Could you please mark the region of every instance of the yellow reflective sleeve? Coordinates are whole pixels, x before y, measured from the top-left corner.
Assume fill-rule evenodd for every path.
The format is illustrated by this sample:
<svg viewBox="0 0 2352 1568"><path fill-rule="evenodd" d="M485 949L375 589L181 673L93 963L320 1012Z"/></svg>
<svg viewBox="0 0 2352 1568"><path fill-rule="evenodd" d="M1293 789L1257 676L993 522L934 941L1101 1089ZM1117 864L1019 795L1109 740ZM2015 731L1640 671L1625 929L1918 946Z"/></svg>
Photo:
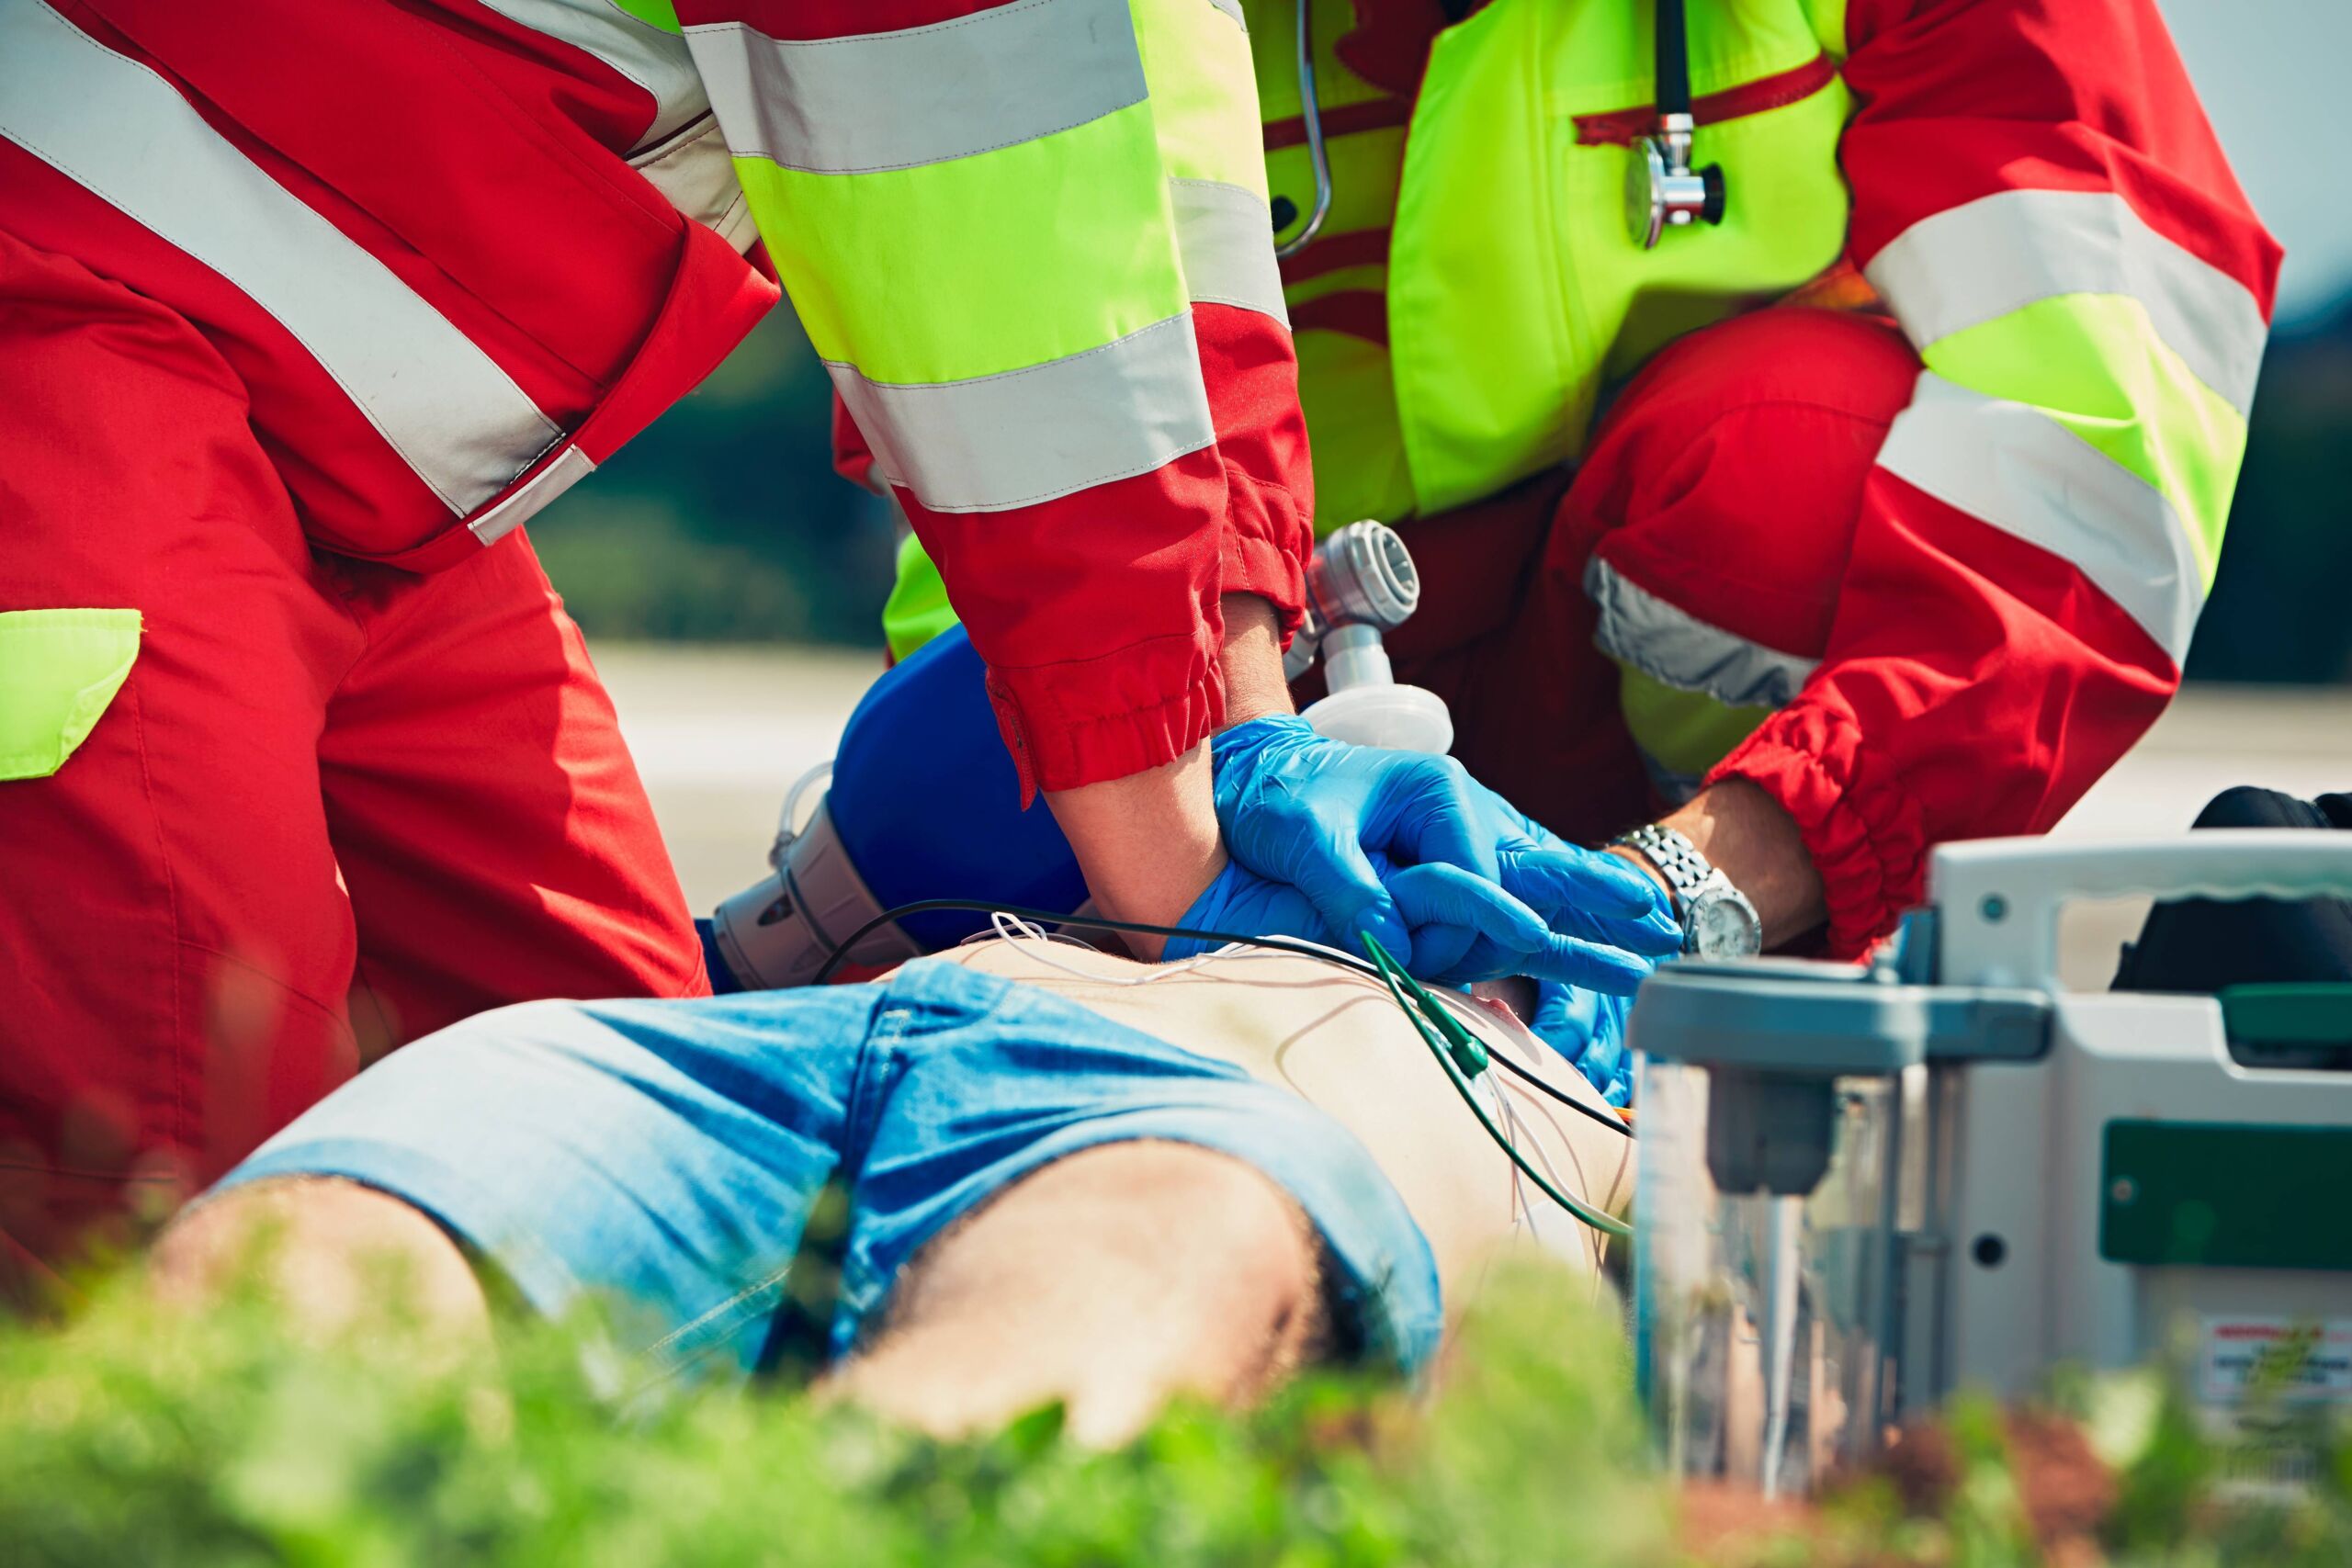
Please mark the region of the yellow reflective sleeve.
<svg viewBox="0 0 2352 1568"><path fill-rule="evenodd" d="M2030 406L2160 492L2184 522L2210 588L2245 442L2246 424L2234 408L2194 374L2159 334L2140 300L2118 294L2069 294L2050 298L1938 340L1924 350L1923 361L1938 376L1978 393Z"/></svg>
<svg viewBox="0 0 2352 1568"><path fill-rule="evenodd" d="M1268 198L1268 182L1249 35L1233 17L1207 0L1131 0L1131 8L1156 125L1159 153L1169 178L1216 181L1249 190L1262 201Z"/></svg>
<svg viewBox="0 0 2352 1568"><path fill-rule="evenodd" d="M1187 309L1149 103L1138 103L1064 131L967 157L910 167L846 175L806 173L758 158L738 158L737 172L784 284L821 358L853 366L869 379L898 384L953 382L1046 363L1100 347Z"/></svg>
<svg viewBox="0 0 2352 1568"><path fill-rule="evenodd" d="M142 618L137 610L74 608L0 612L0 781L37 778L54 774L89 734L127 677L138 653Z"/></svg>

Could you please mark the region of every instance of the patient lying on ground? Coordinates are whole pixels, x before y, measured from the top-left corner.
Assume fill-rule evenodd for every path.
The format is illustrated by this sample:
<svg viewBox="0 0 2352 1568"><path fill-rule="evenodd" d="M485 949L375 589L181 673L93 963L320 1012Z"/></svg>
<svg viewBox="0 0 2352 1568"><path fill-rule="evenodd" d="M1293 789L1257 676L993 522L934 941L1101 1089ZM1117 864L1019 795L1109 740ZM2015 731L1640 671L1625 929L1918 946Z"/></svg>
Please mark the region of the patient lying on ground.
<svg viewBox="0 0 2352 1568"><path fill-rule="evenodd" d="M1318 1355L1351 1355L1415 1371L1433 1356L1447 1319L1501 1250L1532 1241L1592 1274L1602 1239L1536 1194L1459 1100L1442 1069L1379 981L1307 958L1246 951L1160 968L1062 943L1020 938L977 943L863 985L676 1002L541 1003L494 1011L407 1047L345 1088L275 1137L166 1234L155 1263L165 1290L201 1296L266 1225L279 1236L272 1266L293 1310L329 1322L356 1312L383 1253L402 1261L424 1308L453 1328L487 1329L479 1266L505 1277L535 1310L556 1314L596 1296L654 1375L747 1376L768 1360L805 1220L830 1183L850 1196L825 1390L943 1434L985 1427L1057 1397L1081 1438L1116 1439L1178 1393L1246 1402ZM1631 1139L1491 1073L1476 1089L1523 1156L1592 1206L1615 1208L1631 1182ZM1586 1080L1498 1009L1457 1008L1488 1047L1587 1105L1602 1103Z"/></svg>

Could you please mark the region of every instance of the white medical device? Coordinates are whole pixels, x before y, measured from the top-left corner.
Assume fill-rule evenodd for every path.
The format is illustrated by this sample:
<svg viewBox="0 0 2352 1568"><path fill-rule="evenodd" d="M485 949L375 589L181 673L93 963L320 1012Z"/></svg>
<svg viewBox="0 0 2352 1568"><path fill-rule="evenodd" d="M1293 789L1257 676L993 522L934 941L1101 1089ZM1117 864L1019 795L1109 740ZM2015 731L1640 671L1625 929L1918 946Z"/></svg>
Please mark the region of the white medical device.
<svg viewBox="0 0 2352 1568"><path fill-rule="evenodd" d="M1417 570L1402 538L1388 525L1365 519L1337 530L1323 541L1306 569L1306 618L1284 658L1284 677L1295 682L1321 659L1329 694L1308 706L1301 716L1322 736L1352 744L1440 754L1450 751L1455 732L1443 699L1421 687L1397 682L1383 638L1414 613L1421 591Z"/></svg>
<svg viewBox="0 0 2352 1568"><path fill-rule="evenodd" d="M2352 897L2352 835L2228 829L2146 843L2071 844L2027 838L1948 845L1934 852L1928 908L1909 919L1894 955L1868 967L1769 960L1668 965L1645 984L1631 1017L1630 1041L1641 1054L1634 1311L1638 1365L1657 1435L1674 1468L1795 1493L1876 1450L1894 1425L1964 1387L2027 1394L2062 1363L2110 1370L2177 1356L2211 1420L2244 1431L2249 1404L2352 1400L2352 986L2244 987L2214 996L2064 992L2055 972L2057 911L2072 898Z"/></svg>

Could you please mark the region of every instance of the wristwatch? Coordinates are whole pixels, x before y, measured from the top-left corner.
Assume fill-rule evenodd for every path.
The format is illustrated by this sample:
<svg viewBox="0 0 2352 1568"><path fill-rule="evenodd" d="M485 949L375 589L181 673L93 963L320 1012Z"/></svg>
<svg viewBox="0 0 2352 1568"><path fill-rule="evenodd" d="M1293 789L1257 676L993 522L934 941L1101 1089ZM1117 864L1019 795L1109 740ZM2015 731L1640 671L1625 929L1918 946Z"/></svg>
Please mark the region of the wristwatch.
<svg viewBox="0 0 2352 1568"><path fill-rule="evenodd" d="M1636 850L1666 877L1684 935L1683 952L1689 955L1709 960L1753 957L1761 952L1762 921L1753 904L1680 831L1651 823L1617 837L1611 844Z"/></svg>

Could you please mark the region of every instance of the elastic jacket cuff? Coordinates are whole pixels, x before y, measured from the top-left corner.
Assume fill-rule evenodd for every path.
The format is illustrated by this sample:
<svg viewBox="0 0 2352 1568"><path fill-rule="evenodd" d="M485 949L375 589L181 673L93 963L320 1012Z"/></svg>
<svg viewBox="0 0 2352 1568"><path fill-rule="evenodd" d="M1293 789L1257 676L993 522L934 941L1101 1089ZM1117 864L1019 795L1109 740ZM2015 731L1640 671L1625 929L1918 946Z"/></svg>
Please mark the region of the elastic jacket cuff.
<svg viewBox="0 0 2352 1568"><path fill-rule="evenodd" d="M1284 646L1302 622L1305 604L1304 566L1314 546L1311 527L1288 488L1275 482L1259 480L1232 462L1227 461L1227 505L1222 538L1220 592L1258 595L1275 608Z"/></svg>
<svg viewBox="0 0 2352 1568"><path fill-rule="evenodd" d="M1192 635L1150 638L1096 658L1026 668L989 668L988 689L1002 736L1020 779L1024 809L1040 791L1065 791L1130 775L1176 761L1206 739L1223 721L1225 703L1214 623Z"/></svg>
<svg viewBox="0 0 2352 1568"><path fill-rule="evenodd" d="M1868 748L1857 725L1841 714L1799 702L1777 713L1707 774L1708 785L1727 778L1747 778L1774 797L1792 817L1822 881L1828 919L1826 943L1832 956L1857 959L1893 930L1900 915L1922 897L1927 842L1916 804L1905 792L1892 762Z"/></svg>

